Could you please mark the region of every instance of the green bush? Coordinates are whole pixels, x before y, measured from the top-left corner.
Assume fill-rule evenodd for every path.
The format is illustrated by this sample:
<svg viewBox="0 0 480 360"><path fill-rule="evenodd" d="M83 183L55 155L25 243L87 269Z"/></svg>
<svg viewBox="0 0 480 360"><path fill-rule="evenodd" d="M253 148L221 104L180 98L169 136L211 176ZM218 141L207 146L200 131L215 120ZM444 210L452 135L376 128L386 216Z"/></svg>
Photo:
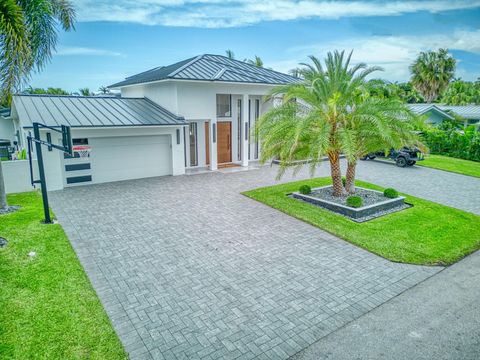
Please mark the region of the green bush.
<svg viewBox="0 0 480 360"><path fill-rule="evenodd" d="M480 133L473 126L469 126L461 131L455 129L442 127L429 130L423 132L423 139L432 154L442 155L474 161L480 161Z"/></svg>
<svg viewBox="0 0 480 360"><path fill-rule="evenodd" d="M363 205L363 201L361 197L359 196L349 196L346 200L347 205L354 208L358 208L362 206Z"/></svg>
<svg viewBox="0 0 480 360"><path fill-rule="evenodd" d="M385 197L393 199L393 198L397 198L399 196L398 191L392 188L386 188L383 193Z"/></svg>
<svg viewBox="0 0 480 360"><path fill-rule="evenodd" d="M342 177L342 183L345 188L346 185L346 177Z"/></svg>
<svg viewBox="0 0 480 360"><path fill-rule="evenodd" d="M308 185L302 185L301 187L300 185L299 192L302 194L310 194L311 192L311 187Z"/></svg>

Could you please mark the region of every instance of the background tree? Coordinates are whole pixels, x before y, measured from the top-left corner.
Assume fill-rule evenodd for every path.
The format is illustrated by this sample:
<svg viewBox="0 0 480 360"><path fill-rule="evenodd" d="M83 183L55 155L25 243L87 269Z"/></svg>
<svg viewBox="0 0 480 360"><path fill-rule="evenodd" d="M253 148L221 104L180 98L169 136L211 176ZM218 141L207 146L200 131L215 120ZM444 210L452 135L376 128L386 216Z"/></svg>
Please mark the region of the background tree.
<svg viewBox="0 0 480 360"><path fill-rule="evenodd" d="M291 69L288 71L288 74L292 76L297 78L301 78L302 75L301 74L302 69L298 67Z"/></svg>
<svg viewBox="0 0 480 360"><path fill-rule="evenodd" d="M449 54L447 49L440 49L437 51L422 52L410 67L410 70L412 74L411 81L413 85L422 95L427 103L431 103L437 99L447 87L454 75L456 66L456 60Z"/></svg>
<svg viewBox="0 0 480 360"><path fill-rule="evenodd" d="M246 62L250 64L254 65L258 67L264 67L264 65L263 61L259 56L255 55L254 59L245 59L245 63Z"/></svg>
<svg viewBox="0 0 480 360"><path fill-rule="evenodd" d="M58 23L65 30L72 30L75 14L74 10L69 0L0 0L0 98L9 105L12 92L19 88L22 82L27 79L32 71L41 69L51 58L51 53L54 49L58 36L56 27ZM0 209L7 209L7 205L1 160L0 161Z"/></svg>
<svg viewBox="0 0 480 360"><path fill-rule="evenodd" d="M104 86L100 86L98 90L101 94L108 94L110 93L110 89L109 88Z"/></svg>
<svg viewBox="0 0 480 360"><path fill-rule="evenodd" d="M92 96L93 94L89 89L88 87L84 87L86 88L81 88L78 90L80 95L83 96Z"/></svg>
<svg viewBox="0 0 480 360"><path fill-rule="evenodd" d="M460 79L456 79L456 80L450 83L440 99L440 102L449 105L457 105L480 104L480 84L477 82L467 82Z"/></svg>
<svg viewBox="0 0 480 360"><path fill-rule="evenodd" d="M339 196L354 191L355 171L357 160L370 152L386 148L395 147L412 142L417 142L410 120L415 117L401 101L397 99L372 97L366 76L381 68L368 66L364 63L350 65L352 52L347 56L342 52L336 51L327 55L324 66L316 57L310 56L311 64L302 64L303 82L277 87L270 93L269 98L283 97L283 103L272 108L261 116L255 128L262 147L261 162L274 158L280 159L279 178L289 167L302 168L296 160L308 160L312 174L317 166L322 162L325 155L329 158L334 195ZM346 190L341 182L340 153L346 154L348 165Z"/></svg>
<svg viewBox="0 0 480 360"><path fill-rule="evenodd" d="M60 88L56 88L50 87L46 89L42 88L34 88L30 86L31 87L29 87L23 91L23 93L28 94L39 94L60 95L70 95L70 92Z"/></svg>
<svg viewBox="0 0 480 360"><path fill-rule="evenodd" d="M228 48L225 52L227 57L230 59L235 59L235 55L233 51L229 49Z"/></svg>

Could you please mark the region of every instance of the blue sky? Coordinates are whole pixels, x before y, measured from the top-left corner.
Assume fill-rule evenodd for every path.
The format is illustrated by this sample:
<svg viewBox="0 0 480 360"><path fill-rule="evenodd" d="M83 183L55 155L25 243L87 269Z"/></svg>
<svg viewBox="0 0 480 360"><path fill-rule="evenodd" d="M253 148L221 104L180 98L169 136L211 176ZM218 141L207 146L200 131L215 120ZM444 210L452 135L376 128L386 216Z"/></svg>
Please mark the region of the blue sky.
<svg viewBox="0 0 480 360"><path fill-rule="evenodd" d="M40 73L33 75L30 84L35 87L61 87L70 91L86 86L95 91L99 86L112 84L130 75L161 65L165 65L204 53L224 54L226 49L232 49L238 59L261 57L267 67L286 72L313 54L322 58L330 50L354 49L354 60L382 66L385 70L375 76L394 81L406 81L409 77L408 66L420 51L447 47L458 61L457 76L469 80L480 78L480 0L458 1L371 1L247 0L241 1L219 0L72 0L77 12L77 23L75 32L60 33L57 49L50 64Z"/></svg>

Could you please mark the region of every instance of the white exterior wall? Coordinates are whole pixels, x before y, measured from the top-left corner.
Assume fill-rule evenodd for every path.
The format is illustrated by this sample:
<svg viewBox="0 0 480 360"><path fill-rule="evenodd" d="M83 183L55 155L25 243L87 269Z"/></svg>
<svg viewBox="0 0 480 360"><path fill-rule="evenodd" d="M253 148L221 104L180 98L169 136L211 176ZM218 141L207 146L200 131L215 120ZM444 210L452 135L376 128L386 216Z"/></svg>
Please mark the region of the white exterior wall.
<svg viewBox="0 0 480 360"><path fill-rule="evenodd" d="M15 130L13 122L14 121L10 118L5 118L1 116L0 117L0 139L6 139L10 140L12 144L15 139Z"/></svg>
<svg viewBox="0 0 480 360"><path fill-rule="evenodd" d="M212 136L212 126L218 121L232 121L232 162L238 162L238 120L237 101L247 95L251 102L251 127L254 127L255 99L260 100L260 115L264 113L272 104L263 102L263 97L275 86L271 85L211 82L203 81L163 81L153 83L127 86L122 88L122 97L147 97L177 115L182 116L189 122L197 122L198 167L206 167L205 121L210 123L210 136ZM216 114L216 94L232 94L232 117L218 118ZM210 161L210 167L216 169L216 143L214 144L210 141L210 154L214 161ZM188 127L186 133L186 148L187 168L190 164ZM252 136L250 143L250 160L254 160L255 148L255 142ZM242 132L242 140L244 135Z"/></svg>
<svg viewBox="0 0 480 360"><path fill-rule="evenodd" d="M122 97L146 97L150 99L168 110L176 115L179 115L177 103L177 94L176 83L172 82L160 82L162 83L142 84L132 86L124 87L121 90Z"/></svg>
<svg viewBox="0 0 480 360"><path fill-rule="evenodd" d="M6 193L14 193L25 192L34 190L31 184L30 179L29 160L17 160L15 161L3 161L2 164L4 179L6 189ZM38 171L35 170L38 169L36 161L33 161L33 167L35 176L38 176Z"/></svg>

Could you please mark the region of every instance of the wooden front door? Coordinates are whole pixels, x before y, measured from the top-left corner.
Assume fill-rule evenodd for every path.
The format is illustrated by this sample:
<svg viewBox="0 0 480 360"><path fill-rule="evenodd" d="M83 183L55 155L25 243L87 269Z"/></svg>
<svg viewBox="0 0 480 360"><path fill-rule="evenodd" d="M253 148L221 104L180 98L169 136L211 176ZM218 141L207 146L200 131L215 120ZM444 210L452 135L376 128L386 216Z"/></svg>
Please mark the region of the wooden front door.
<svg viewBox="0 0 480 360"><path fill-rule="evenodd" d="M219 164L223 163L232 162L231 139L231 122L217 122L217 160Z"/></svg>

